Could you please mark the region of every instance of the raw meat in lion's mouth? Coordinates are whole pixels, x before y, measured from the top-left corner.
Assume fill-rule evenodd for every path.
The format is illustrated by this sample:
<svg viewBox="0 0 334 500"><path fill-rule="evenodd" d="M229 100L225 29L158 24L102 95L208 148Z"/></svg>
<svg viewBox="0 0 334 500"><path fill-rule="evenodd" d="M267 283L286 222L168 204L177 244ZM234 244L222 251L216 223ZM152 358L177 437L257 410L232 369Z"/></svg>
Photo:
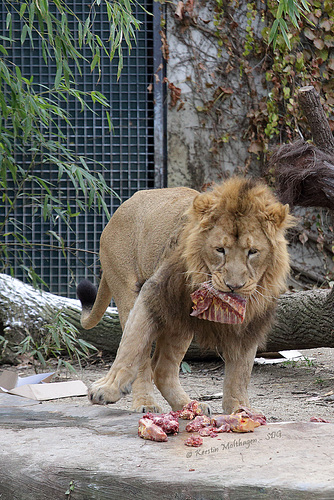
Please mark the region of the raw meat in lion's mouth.
<svg viewBox="0 0 334 500"><path fill-rule="evenodd" d="M190 315L201 319L205 319L211 321L230 324L239 324L244 321L246 310L246 299L234 293L221 292L217 290L208 282L204 282L199 289L191 294L191 298L193 302L193 310Z"/></svg>

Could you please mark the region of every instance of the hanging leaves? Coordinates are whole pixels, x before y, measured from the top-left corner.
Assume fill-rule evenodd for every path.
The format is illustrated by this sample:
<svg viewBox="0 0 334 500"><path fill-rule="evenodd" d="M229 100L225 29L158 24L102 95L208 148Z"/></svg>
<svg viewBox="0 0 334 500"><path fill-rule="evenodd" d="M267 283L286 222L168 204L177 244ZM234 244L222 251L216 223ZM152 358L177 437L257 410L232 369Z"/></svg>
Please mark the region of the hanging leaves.
<svg viewBox="0 0 334 500"><path fill-rule="evenodd" d="M111 59L116 52L119 57L118 76L122 70L124 42L130 51L140 24L132 14L133 0L120 0L116 1L98 0L92 5L87 16L80 18L78 13L71 10L67 3L60 0L2 0L7 10L4 30L0 36L0 186L2 194L0 205L4 216L0 223L0 232L2 236L7 222L11 220L13 240L25 246L29 244L20 233L22 228L15 218L15 208L18 201L24 198L44 220L63 220L70 229L72 218L77 217L78 213L72 213L69 205L64 204L57 183L66 178L73 188L78 198L78 208L83 211L94 206L110 215L104 199L106 195L116 196L100 174L92 174L89 170L85 158L76 156L67 146L62 131L63 126L71 126L71 117L64 109L69 96L75 97L82 109L89 108L89 102L96 103L107 109L110 105L100 92L81 92L77 88L73 66L80 76L82 62L90 57L91 71L100 71L101 53L105 51ZM56 65L55 79L48 86L34 83L33 76L27 78L22 75L21 69L9 59L10 47L29 44L33 51L36 37L40 38L41 52L45 65L52 59ZM110 39L103 41L94 31L94 18L98 9L105 5L107 9L110 29ZM58 170L57 181L53 184L33 173L37 161L41 164ZM9 251L5 244L0 247L0 265L5 268ZM22 28L17 38L13 39L13 21L21 23ZM19 152L26 160L25 169L14 159ZM73 19L77 30L70 29L68 20ZM112 126L110 115L106 114L110 130ZM11 191L7 191L8 184L12 186ZM79 196L87 201L79 200Z"/></svg>

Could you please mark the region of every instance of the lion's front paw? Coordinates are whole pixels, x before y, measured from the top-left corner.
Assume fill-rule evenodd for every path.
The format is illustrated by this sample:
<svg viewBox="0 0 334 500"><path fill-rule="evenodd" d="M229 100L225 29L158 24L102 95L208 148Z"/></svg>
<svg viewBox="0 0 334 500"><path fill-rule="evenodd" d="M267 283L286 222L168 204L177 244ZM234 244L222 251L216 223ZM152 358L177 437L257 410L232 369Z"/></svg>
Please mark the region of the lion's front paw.
<svg viewBox="0 0 334 500"><path fill-rule="evenodd" d="M132 411L134 411L138 413L161 413L162 409L160 405L156 403L155 399L153 395L147 395L149 394L144 395L134 394L133 397L132 407Z"/></svg>
<svg viewBox="0 0 334 500"><path fill-rule="evenodd" d="M122 397L127 394L131 391L131 383L129 383L120 387L116 379L111 384L106 377L101 379L95 383L91 386L88 392L88 397L92 404L98 404L103 405L116 402Z"/></svg>
<svg viewBox="0 0 334 500"><path fill-rule="evenodd" d="M245 398L238 398L231 397L227 398L224 398L222 403L223 411L226 414L232 414L232 413L237 411L239 408L244 407L249 407L249 400Z"/></svg>
<svg viewBox="0 0 334 500"><path fill-rule="evenodd" d="M142 404L139 404L133 403L132 407L132 411L139 413L162 413L162 409L160 405L154 403L150 404L146 403Z"/></svg>

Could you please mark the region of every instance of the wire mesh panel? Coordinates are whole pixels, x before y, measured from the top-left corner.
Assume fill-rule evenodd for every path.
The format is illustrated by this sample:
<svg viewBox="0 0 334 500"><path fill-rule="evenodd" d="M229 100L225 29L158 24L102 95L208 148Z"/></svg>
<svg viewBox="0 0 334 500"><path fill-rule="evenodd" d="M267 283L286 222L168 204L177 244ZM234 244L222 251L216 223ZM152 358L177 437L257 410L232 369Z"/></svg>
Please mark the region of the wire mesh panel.
<svg viewBox="0 0 334 500"><path fill-rule="evenodd" d="M134 16L142 22L141 30L137 34L137 41L130 52L124 51L124 66L119 80L117 80L117 57L111 62L105 54L101 54L101 77L92 71L88 62L83 64L82 77L73 64L71 68L77 80L79 89L84 92L99 91L109 100L112 128L110 132L107 116L99 103L93 103L90 110L82 110L80 104L73 96L63 105L72 118L73 129L62 120L57 124L67 139L67 146L77 155L85 157L91 171L100 172L118 196L106 196L105 201L111 213L126 199L138 190L162 187L163 181L156 171L160 172L164 154L157 150L157 143L161 149L163 132L162 111L154 108L162 105L162 99L155 96L148 88L154 79L154 73L158 67L159 41L154 34L154 24L160 21L156 2L146 0L139 2L149 12L157 11L153 17L137 5ZM50 292L66 296L75 296L76 283L85 277L99 276L98 252L100 235L107 222L106 214L91 211L73 218L69 227L59 217L47 222L31 201L31 196L24 196L17 200L12 217L25 238L33 243L32 248L25 247L22 243L14 246L15 256L8 257L5 272L11 271L17 279L25 279L27 269L33 269L44 280ZM42 49L39 38L35 35L34 50L28 41L22 46L18 43L8 49L10 60L21 69L22 75L27 78L34 77L34 83L49 86L55 80L56 64L52 59L46 66L42 56ZM63 206L68 206L74 215L77 211L77 193L67 178L58 179L58 168L51 162L34 166L34 174L57 185ZM108 40L110 28L106 12L101 9L97 12L94 24L94 30L102 40ZM66 3L80 18L86 17L90 7L84 0L72 0ZM19 17L13 14L13 38L19 40L22 27ZM0 8L0 25L4 34L7 10L2 2ZM40 187L35 183L25 183L26 192L38 196ZM29 159L18 152L15 160L24 168L28 168ZM9 218L5 232L11 233L14 229ZM5 242L15 245L15 238L9 234ZM51 248L60 246L58 236L62 240L63 251ZM54 134L55 126L50 125L49 131L50 137ZM2 221L6 213L5 207L0 214ZM73 32L77 27L73 24Z"/></svg>

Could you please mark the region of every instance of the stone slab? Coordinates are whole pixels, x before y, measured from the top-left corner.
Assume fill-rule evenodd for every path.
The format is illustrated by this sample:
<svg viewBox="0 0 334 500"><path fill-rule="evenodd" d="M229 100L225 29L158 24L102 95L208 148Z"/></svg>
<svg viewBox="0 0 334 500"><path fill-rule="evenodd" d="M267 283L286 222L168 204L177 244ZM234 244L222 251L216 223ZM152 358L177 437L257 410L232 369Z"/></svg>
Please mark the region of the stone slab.
<svg viewBox="0 0 334 500"><path fill-rule="evenodd" d="M243 434L229 433L220 434L218 438L205 438L201 448L188 448L183 444L188 434L184 429L186 422L181 422L181 432L164 443L145 441L137 436L138 414L115 410L112 406L106 407L47 403L30 405L23 399L3 394L0 400L0 433L1 437L0 470L0 500L55 500L67 498L73 499L124 500L176 499L180 500L263 499L334 499L334 424L323 424L307 422L269 424L256 429L254 433Z"/></svg>

